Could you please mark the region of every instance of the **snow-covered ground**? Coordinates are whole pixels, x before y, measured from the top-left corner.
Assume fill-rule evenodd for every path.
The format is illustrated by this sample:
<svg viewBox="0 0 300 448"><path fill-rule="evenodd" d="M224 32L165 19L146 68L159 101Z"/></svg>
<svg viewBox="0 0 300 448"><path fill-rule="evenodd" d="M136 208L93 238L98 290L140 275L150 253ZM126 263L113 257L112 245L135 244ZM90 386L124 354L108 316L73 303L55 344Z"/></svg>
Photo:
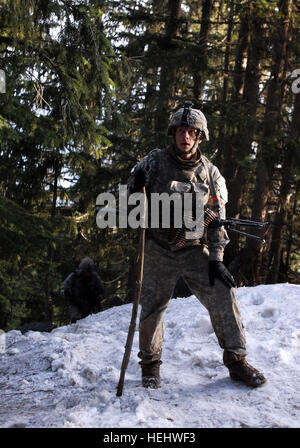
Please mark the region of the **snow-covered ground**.
<svg viewBox="0 0 300 448"><path fill-rule="evenodd" d="M265 385L257 389L251 389L230 379L222 361L222 351L219 347L206 310L195 297L172 300L165 315L165 339L163 349L163 363L161 368L162 386L159 390L144 389L141 385L137 354L138 348L138 330L135 334L134 343L121 397L116 397L116 392L132 308L131 304L115 307L88 317L71 325L58 328L49 333L29 332L23 335L18 331L8 332L5 336L5 350L0 356L0 427L59 428L240 428L295 428L300 426L300 374L300 286L288 284L238 288L238 299L248 341L248 361L263 372L268 379Z"/></svg>

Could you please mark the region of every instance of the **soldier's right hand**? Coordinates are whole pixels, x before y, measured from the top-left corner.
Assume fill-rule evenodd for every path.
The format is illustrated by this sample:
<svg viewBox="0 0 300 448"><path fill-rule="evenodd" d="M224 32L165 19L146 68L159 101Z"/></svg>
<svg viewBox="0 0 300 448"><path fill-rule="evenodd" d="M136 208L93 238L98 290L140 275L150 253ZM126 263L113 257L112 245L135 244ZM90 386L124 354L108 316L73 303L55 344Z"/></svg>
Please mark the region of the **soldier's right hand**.
<svg viewBox="0 0 300 448"><path fill-rule="evenodd" d="M215 279L215 278L219 278L228 288L237 287L236 283L233 277L229 271L221 261L209 261L209 277L210 285L214 287Z"/></svg>

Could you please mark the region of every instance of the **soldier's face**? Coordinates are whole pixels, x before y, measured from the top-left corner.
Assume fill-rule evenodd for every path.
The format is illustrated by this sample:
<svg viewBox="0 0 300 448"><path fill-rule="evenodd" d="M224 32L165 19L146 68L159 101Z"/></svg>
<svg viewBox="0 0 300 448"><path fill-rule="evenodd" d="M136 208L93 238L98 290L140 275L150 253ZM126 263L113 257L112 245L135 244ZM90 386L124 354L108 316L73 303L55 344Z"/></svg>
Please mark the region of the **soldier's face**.
<svg viewBox="0 0 300 448"><path fill-rule="evenodd" d="M178 149L184 154L190 153L189 152L195 143L197 139L197 130L193 128L185 127L181 126L176 128L175 139L176 144ZM197 151L195 146L195 151L193 151L193 152Z"/></svg>

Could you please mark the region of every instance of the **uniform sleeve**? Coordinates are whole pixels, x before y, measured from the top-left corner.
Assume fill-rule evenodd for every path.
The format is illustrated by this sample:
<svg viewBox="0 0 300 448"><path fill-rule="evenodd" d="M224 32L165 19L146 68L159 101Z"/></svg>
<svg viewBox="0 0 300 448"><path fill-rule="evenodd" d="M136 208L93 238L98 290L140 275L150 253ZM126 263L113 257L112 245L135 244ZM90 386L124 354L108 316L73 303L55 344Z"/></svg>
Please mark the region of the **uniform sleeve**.
<svg viewBox="0 0 300 448"><path fill-rule="evenodd" d="M96 280L95 285L96 293L99 298L100 302L103 298L104 294L104 288L103 283L99 275L97 274L96 273L95 282Z"/></svg>
<svg viewBox="0 0 300 448"><path fill-rule="evenodd" d="M219 261L223 261L224 252L225 246L230 242L227 232L223 226L218 228L207 228L207 235L209 254L209 260ZM211 172L220 208L220 218L225 219L226 217L226 204L228 200L228 196L225 179L220 173L217 167L213 166Z"/></svg>
<svg viewBox="0 0 300 448"><path fill-rule="evenodd" d="M60 294L66 296L70 295L71 293L73 283L74 273L72 272L64 281L60 291Z"/></svg>
<svg viewBox="0 0 300 448"><path fill-rule="evenodd" d="M145 175L145 186L146 188L150 186L156 174L158 165L157 151L160 150L154 149L134 166L131 171L127 182L128 192L130 194L139 191L136 186L136 176L139 171L143 171Z"/></svg>

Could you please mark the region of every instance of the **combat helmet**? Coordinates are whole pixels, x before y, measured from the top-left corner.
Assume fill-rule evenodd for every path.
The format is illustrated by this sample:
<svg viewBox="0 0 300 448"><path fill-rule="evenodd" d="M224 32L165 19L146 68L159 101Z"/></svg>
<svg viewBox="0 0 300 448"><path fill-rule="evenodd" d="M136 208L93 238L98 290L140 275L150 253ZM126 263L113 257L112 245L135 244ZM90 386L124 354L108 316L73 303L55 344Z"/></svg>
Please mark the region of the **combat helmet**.
<svg viewBox="0 0 300 448"><path fill-rule="evenodd" d="M185 101L183 109L182 107L174 113L168 127L167 134L168 136L174 135L174 131L177 126L182 126L194 128L203 133L206 140L209 140L209 132L207 126L207 121L204 115L200 110L192 108L193 104L191 101Z"/></svg>
<svg viewBox="0 0 300 448"><path fill-rule="evenodd" d="M87 257L83 259L82 259L79 265L79 268L78 268L80 272L91 272L95 269L95 265L92 259L88 257Z"/></svg>

